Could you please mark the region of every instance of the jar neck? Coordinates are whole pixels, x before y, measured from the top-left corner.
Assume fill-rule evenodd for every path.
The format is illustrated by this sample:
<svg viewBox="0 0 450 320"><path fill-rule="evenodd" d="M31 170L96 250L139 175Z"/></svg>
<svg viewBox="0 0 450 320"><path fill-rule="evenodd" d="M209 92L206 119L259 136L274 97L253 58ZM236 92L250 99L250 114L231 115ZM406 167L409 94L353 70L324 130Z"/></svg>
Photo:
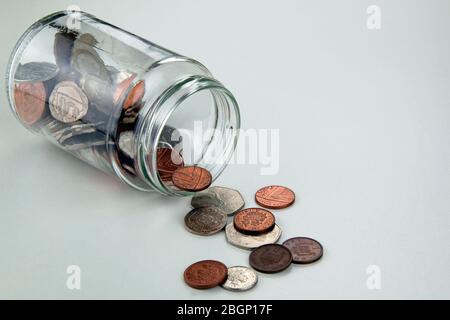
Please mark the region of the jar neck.
<svg viewBox="0 0 450 320"><path fill-rule="evenodd" d="M191 156L189 161L185 160L184 164L200 166L210 171L214 181L225 168L229 161L236 146L240 124L240 117L238 105L233 95L219 82L211 77L199 75L191 75L174 82L150 105L144 107L145 114L138 122L136 129L137 170L140 177L154 189L164 194L173 195L190 195L191 193L177 189L169 182L161 180L158 172L157 151L161 144L163 132L169 127L174 117L177 123L185 121L191 125L196 116L196 112L200 110L204 111L209 110L208 128L201 128L210 132L197 132L187 137L182 134L185 128L181 127L171 128L176 131L174 139L182 138L179 150L184 158L188 152ZM191 98L199 95L208 96L211 99L201 100L197 104L187 103ZM197 116L202 117L202 112Z"/></svg>

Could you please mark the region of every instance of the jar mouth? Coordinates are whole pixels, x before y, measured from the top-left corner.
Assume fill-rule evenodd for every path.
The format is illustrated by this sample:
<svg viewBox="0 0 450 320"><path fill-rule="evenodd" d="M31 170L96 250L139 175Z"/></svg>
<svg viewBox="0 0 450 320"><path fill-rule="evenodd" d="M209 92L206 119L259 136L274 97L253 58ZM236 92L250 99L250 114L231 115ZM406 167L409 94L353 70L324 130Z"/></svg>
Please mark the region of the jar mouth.
<svg viewBox="0 0 450 320"><path fill-rule="evenodd" d="M170 148L172 157L176 165L199 166L208 170L214 181L226 167L236 147L240 125L240 115L238 105L233 95L218 81L209 77L196 75L186 77L175 82L150 106L146 106L147 112L138 130L138 137L136 143L138 162L137 166L141 177L156 190L163 194L185 196L193 193L177 189L171 182L170 176L161 174L158 164L158 148ZM181 156L182 162L178 160L177 156Z"/></svg>

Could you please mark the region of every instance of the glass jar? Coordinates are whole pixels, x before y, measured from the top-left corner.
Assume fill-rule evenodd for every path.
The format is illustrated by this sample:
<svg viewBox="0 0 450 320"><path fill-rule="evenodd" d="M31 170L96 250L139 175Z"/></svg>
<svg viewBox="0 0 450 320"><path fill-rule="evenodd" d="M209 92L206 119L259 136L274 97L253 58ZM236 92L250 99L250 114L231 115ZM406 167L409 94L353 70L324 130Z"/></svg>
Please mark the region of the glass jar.
<svg viewBox="0 0 450 320"><path fill-rule="evenodd" d="M61 11L43 18L32 25L21 37L13 50L7 70L7 94L11 108L20 122L30 130L43 136L71 154L121 180L134 188L145 191L155 190L169 195L187 195L190 193L177 189L171 182L171 173L179 166L194 165L207 169L215 180L223 170L231 157L236 145L240 120L238 104L233 96L201 63L168 50L83 12Z"/></svg>

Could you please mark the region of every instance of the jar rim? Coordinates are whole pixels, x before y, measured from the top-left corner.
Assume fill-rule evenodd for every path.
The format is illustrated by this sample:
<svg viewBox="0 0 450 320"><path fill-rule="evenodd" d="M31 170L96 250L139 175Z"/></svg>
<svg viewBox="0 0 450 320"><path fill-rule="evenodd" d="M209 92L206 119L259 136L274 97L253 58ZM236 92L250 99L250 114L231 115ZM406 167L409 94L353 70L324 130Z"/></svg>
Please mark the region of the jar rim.
<svg viewBox="0 0 450 320"><path fill-rule="evenodd" d="M161 135L166 124L175 111L190 97L196 94L206 90L210 91L214 96L219 96L220 99L215 100L217 110L220 114L222 121L228 123L216 123L214 130L223 130L221 131L231 130L231 134L226 135L222 135L226 141L220 140L214 143L220 142L225 143L226 147L222 149L220 157L223 161L214 165L209 168L214 181L226 167L232 155L237 143L240 125L240 111L236 100L231 92L227 89L218 81L211 77L195 75L191 75L183 78L175 82L168 88L164 92L147 110L146 114L140 121L137 126L137 133L136 146L138 162L138 170L141 177L156 190L161 193L168 195L174 195L183 196L190 195L193 193L173 188L162 181L158 173L157 166L157 150Z"/></svg>

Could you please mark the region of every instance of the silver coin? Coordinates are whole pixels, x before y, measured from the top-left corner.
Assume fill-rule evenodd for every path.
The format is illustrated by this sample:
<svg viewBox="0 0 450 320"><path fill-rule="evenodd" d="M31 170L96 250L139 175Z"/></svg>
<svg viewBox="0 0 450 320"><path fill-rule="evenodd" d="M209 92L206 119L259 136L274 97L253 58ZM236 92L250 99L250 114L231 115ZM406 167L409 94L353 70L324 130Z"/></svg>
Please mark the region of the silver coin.
<svg viewBox="0 0 450 320"><path fill-rule="evenodd" d="M51 114L55 119L65 123L70 123L80 119L85 116L88 110L88 98L75 82L69 81L64 81L57 84L53 90L49 98L49 106Z"/></svg>
<svg viewBox="0 0 450 320"><path fill-rule="evenodd" d="M210 206L215 206L219 207L227 213L227 215L231 215L243 208L245 204L244 200L241 194L236 190L223 187L215 186L201 192L196 193L193 197L191 201L191 205L195 208Z"/></svg>
<svg viewBox="0 0 450 320"><path fill-rule="evenodd" d="M102 109L106 111L113 107L112 94L112 86L109 81L92 74L85 74L80 81L80 85L83 90L86 94L90 102L98 106Z"/></svg>
<svg viewBox="0 0 450 320"><path fill-rule="evenodd" d="M120 134L118 142L118 145L121 151L122 151L131 158L134 158L134 153L135 155L134 148L134 135L133 131L129 130L131 131L125 131Z"/></svg>
<svg viewBox="0 0 450 320"><path fill-rule="evenodd" d="M59 71L58 67L54 64L46 62L28 62L30 63L20 64L18 67L15 74L15 81L20 82L30 82L45 81L49 80L53 78L57 75Z"/></svg>
<svg viewBox="0 0 450 320"><path fill-rule="evenodd" d="M221 286L225 289L233 291L246 291L252 288L257 284L258 278L257 273L252 269L248 267L242 266L234 266L228 268L228 276L226 282Z"/></svg>
<svg viewBox="0 0 450 320"><path fill-rule="evenodd" d="M224 211L217 207L204 207L202 208L196 208L190 211L185 217L185 224L187 229L192 233L199 235L211 235L220 231L224 228L227 222L227 216Z"/></svg>
<svg viewBox="0 0 450 320"><path fill-rule="evenodd" d="M71 63L72 67L83 75L88 74L92 74L104 79L109 79L109 74L103 61L97 52L95 46L98 42L92 34L86 33L83 34L75 40L74 45L72 52L71 59Z"/></svg>
<svg viewBox="0 0 450 320"><path fill-rule="evenodd" d="M273 229L269 232L264 234L258 235L249 235L243 234L236 230L233 223L229 223L225 228L227 241L231 244L241 248L248 249L253 249L263 245L268 244L276 243L279 239L282 232L280 227L276 223Z"/></svg>

